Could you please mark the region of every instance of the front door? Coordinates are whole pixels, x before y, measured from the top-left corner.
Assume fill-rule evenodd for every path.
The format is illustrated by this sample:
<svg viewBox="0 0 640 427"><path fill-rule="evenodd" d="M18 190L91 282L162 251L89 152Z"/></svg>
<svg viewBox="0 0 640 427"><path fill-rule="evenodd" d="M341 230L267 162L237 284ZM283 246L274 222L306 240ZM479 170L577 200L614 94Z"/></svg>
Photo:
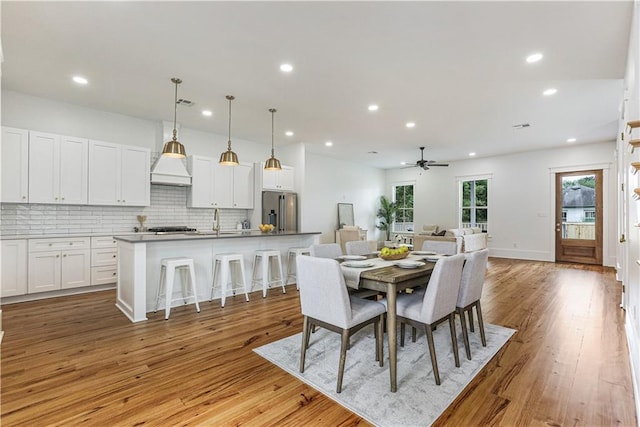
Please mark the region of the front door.
<svg viewBox="0 0 640 427"><path fill-rule="evenodd" d="M572 262L602 265L602 170L583 171L556 173L556 262Z"/></svg>

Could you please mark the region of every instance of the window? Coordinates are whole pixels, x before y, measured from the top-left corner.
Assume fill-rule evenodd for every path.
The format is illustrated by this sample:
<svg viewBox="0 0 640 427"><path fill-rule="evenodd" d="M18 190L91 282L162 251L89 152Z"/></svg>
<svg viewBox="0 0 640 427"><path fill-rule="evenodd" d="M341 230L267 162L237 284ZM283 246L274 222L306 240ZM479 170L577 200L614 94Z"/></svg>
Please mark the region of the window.
<svg viewBox="0 0 640 427"><path fill-rule="evenodd" d="M586 208L584 212L584 222L595 222L596 218L595 208Z"/></svg>
<svg viewBox="0 0 640 427"><path fill-rule="evenodd" d="M460 204L460 218L461 228L477 227L481 228L483 232L487 232L488 222L488 195L489 179L482 179L460 180L461 187L460 190L461 197Z"/></svg>
<svg viewBox="0 0 640 427"><path fill-rule="evenodd" d="M393 201L396 205L398 209L396 216L396 221L394 222L392 230L395 232L413 232L414 228L414 184L402 184L400 185L394 185L393 190L393 194L394 196Z"/></svg>

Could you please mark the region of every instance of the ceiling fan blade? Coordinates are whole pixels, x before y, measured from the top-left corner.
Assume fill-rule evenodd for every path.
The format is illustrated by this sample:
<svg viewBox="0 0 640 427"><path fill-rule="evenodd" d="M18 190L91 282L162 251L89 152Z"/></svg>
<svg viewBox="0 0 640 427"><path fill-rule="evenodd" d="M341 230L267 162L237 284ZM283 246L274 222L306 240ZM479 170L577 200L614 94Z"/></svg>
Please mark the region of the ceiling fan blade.
<svg viewBox="0 0 640 427"><path fill-rule="evenodd" d="M449 165L450 164L438 163L429 163L428 167L429 166L439 166L448 167Z"/></svg>

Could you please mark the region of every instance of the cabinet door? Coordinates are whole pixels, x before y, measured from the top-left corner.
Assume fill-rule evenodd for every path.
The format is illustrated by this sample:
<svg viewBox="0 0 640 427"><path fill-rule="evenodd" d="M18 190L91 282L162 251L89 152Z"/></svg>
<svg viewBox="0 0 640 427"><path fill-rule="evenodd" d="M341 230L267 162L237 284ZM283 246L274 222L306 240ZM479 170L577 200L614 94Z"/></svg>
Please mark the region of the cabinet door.
<svg viewBox="0 0 640 427"><path fill-rule="evenodd" d="M6 127L2 127L1 154L1 201L12 203L26 203L28 200L28 151L29 143L27 130Z"/></svg>
<svg viewBox="0 0 640 427"><path fill-rule="evenodd" d="M130 206L150 206L150 150L141 147L127 146L122 146L121 165L121 172L122 176L121 181L121 203Z"/></svg>
<svg viewBox="0 0 640 427"><path fill-rule="evenodd" d="M61 288L64 289L87 286L91 285L90 250L79 250L77 251L61 251Z"/></svg>
<svg viewBox="0 0 640 427"><path fill-rule="evenodd" d="M263 189L268 190L278 190L278 178L280 171L270 171L272 170L266 171L262 166Z"/></svg>
<svg viewBox="0 0 640 427"><path fill-rule="evenodd" d="M233 208L233 170L239 166L227 166L216 163L214 167L213 201L214 207L223 208Z"/></svg>
<svg viewBox="0 0 640 427"><path fill-rule="evenodd" d="M56 290L60 290L60 272L61 262L60 251L50 251L48 252L40 252L30 253L28 257L28 293L35 293Z"/></svg>
<svg viewBox="0 0 640 427"><path fill-rule="evenodd" d="M59 178L60 168L60 137L57 135L38 132L29 132L29 203L58 203L60 190L59 186L60 182Z"/></svg>
<svg viewBox="0 0 640 427"><path fill-rule="evenodd" d="M295 187L294 176L294 169L289 166L282 166L282 168L279 172L279 190L288 191L294 191Z"/></svg>
<svg viewBox="0 0 640 427"><path fill-rule="evenodd" d="M213 208L213 200L214 164L214 159L200 156L189 156L187 163L189 171L192 177L192 184L188 191L188 197L187 201L188 207L197 208Z"/></svg>
<svg viewBox="0 0 640 427"><path fill-rule="evenodd" d="M27 244L26 240L6 240L1 242L1 282L0 297L6 297L19 295L23 295L27 293Z"/></svg>
<svg viewBox="0 0 640 427"><path fill-rule="evenodd" d="M234 167L233 176L233 194L234 198L233 203L233 208L251 209L253 208L254 196L254 173L252 164L240 164Z"/></svg>
<svg viewBox="0 0 640 427"><path fill-rule="evenodd" d="M61 136L60 141L60 146L59 189L59 202L65 204L87 204L88 164L88 140L79 138Z"/></svg>
<svg viewBox="0 0 640 427"><path fill-rule="evenodd" d="M95 205L114 205L119 204L120 196L120 182L121 178L120 167L120 150L118 145L110 143L98 141L89 141L89 170L88 193L88 203Z"/></svg>

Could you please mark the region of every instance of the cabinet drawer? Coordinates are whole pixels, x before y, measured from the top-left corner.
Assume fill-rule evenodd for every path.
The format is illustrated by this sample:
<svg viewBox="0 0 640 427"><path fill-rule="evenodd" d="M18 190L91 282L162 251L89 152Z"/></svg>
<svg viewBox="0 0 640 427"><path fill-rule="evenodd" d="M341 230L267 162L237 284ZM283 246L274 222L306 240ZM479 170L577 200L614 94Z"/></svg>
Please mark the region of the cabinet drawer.
<svg viewBox="0 0 640 427"><path fill-rule="evenodd" d="M68 238L35 239L29 239L29 252L60 250L90 249L90 237L77 237L73 238Z"/></svg>
<svg viewBox="0 0 640 427"><path fill-rule="evenodd" d="M98 249L91 249L91 267L106 266L113 266L117 264L117 249L103 248L105 249L100 248Z"/></svg>
<svg viewBox="0 0 640 427"><path fill-rule="evenodd" d="M103 236L101 237L91 237L91 247L92 249L97 248L115 248L117 245L117 241L111 236Z"/></svg>
<svg viewBox="0 0 640 427"><path fill-rule="evenodd" d="M108 284L117 282L117 266L107 266L105 267L91 267L91 285L97 285Z"/></svg>

